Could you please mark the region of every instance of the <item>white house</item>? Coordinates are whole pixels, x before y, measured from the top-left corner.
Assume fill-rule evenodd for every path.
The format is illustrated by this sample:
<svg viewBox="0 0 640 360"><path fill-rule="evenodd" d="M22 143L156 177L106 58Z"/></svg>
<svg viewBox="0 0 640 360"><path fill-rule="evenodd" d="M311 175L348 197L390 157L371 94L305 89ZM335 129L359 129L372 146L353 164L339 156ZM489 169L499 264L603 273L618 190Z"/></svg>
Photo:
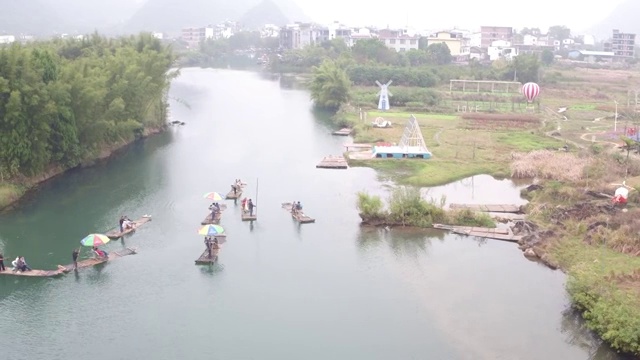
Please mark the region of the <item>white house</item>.
<svg viewBox="0 0 640 360"><path fill-rule="evenodd" d="M163 38L163 33L161 32L153 32L152 35L154 38L162 40Z"/></svg>
<svg viewBox="0 0 640 360"><path fill-rule="evenodd" d="M348 45L351 47L357 42L360 40L367 39L371 39L373 38L373 34L371 33L370 29L366 28L357 28L352 30L350 38L350 41Z"/></svg>
<svg viewBox="0 0 640 360"><path fill-rule="evenodd" d="M408 51L412 49L418 49L418 45L420 36L416 35L411 35L407 34L405 30L401 30L381 29L378 34L379 39L384 42L387 47L394 50L398 52L403 52Z"/></svg>
<svg viewBox="0 0 640 360"><path fill-rule="evenodd" d="M279 36L280 27L277 26L272 24L265 24L262 28L260 32L262 38L277 37Z"/></svg>
<svg viewBox="0 0 640 360"><path fill-rule="evenodd" d="M469 46L472 47L481 47L482 39L482 33L480 32L474 32L469 35Z"/></svg>
<svg viewBox="0 0 640 360"><path fill-rule="evenodd" d="M538 37L533 35L528 34L523 36L523 44L526 45L537 46L538 44Z"/></svg>
<svg viewBox="0 0 640 360"><path fill-rule="evenodd" d="M15 42L15 36L11 35L0 35L0 44L9 44Z"/></svg>
<svg viewBox="0 0 640 360"><path fill-rule="evenodd" d="M488 47L487 52L488 57L492 61L496 60L501 59L511 60L518 55L518 50L516 47L512 47L511 42L504 40L498 40L492 42L490 47Z"/></svg>
<svg viewBox="0 0 640 360"><path fill-rule="evenodd" d="M596 44L595 37L592 35L584 35L583 38L583 43L584 45L588 45L592 46Z"/></svg>

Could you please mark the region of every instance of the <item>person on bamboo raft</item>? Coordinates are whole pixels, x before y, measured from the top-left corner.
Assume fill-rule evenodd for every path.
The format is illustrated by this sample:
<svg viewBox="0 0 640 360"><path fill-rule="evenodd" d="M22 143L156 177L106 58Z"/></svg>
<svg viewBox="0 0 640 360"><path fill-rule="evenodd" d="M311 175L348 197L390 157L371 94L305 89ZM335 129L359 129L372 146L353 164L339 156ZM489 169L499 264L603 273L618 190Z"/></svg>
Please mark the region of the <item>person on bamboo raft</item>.
<svg viewBox="0 0 640 360"><path fill-rule="evenodd" d="M129 219L127 216L123 217L123 221L121 227L121 232L136 228L134 222Z"/></svg>
<svg viewBox="0 0 640 360"><path fill-rule="evenodd" d="M99 258L103 259L107 259L108 257L108 252L105 251L98 248L99 247L94 246L93 249L94 254Z"/></svg>
<svg viewBox="0 0 640 360"><path fill-rule="evenodd" d="M24 257L20 256L15 259L12 263L14 272L18 271L22 271L23 272L32 270L28 265L25 260Z"/></svg>

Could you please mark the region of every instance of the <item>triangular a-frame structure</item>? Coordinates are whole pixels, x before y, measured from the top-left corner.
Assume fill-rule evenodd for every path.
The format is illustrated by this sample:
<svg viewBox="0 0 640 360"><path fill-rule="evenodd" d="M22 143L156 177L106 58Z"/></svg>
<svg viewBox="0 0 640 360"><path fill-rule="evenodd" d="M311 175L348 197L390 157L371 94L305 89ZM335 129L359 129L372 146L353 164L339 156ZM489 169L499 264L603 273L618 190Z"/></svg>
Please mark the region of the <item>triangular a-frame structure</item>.
<svg viewBox="0 0 640 360"><path fill-rule="evenodd" d="M399 144L399 147L404 148L409 148L413 151L422 152L429 152L427 148L421 131L417 120L414 115L411 115Z"/></svg>

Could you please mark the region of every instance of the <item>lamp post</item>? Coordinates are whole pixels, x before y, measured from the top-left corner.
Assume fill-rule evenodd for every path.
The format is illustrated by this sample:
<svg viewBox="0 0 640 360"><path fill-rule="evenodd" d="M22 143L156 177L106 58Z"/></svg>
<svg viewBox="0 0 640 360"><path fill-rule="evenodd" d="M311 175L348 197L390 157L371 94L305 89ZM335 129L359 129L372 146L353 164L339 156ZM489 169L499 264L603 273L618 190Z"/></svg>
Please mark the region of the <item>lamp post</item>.
<svg viewBox="0 0 640 360"><path fill-rule="evenodd" d="M618 131L617 130L617 126L618 110L618 103L615 99L614 101L615 105L614 126L614 132Z"/></svg>

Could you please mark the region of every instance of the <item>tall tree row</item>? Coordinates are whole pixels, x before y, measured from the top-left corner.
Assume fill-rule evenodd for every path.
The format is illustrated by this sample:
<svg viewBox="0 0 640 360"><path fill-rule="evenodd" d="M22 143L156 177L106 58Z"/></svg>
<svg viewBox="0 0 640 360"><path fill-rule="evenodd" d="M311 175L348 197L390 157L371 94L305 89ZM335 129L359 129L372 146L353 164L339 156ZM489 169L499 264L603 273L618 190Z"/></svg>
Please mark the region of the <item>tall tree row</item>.
<svg viewBox="0 0 640 360"><path fill-rule="evenodd" d="M175 59L172 51L148 34L116 39L108 39L95 34L82 40L60 40L0 48L0 180L6 180L18 174L30 176L40 173L51 165L74 166L84 159L93 156L103 147L117 142L131 140L143 132L145 127L159 127L166 121L166 94L172 76L167 74Z"/></svg>

